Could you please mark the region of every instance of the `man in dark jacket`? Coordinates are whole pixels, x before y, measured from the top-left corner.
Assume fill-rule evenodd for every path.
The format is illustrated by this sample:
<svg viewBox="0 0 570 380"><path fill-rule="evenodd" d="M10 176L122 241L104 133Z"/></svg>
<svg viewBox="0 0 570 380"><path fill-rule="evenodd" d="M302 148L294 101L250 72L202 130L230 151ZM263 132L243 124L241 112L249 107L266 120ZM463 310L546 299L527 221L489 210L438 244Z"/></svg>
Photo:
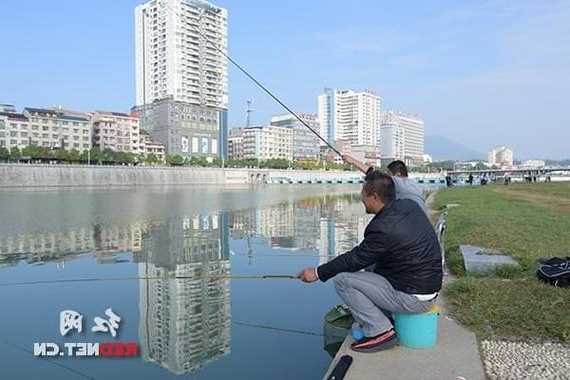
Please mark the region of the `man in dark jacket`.
<svg viewBox="0 0 570 380"><path fill-rule="evenodd" d="M365 230L363 241L350 251L317 268L306 268L298 276L304 282L326 281L334 277L336 291L350 309L356 321L362 327L365 337L352 344L352 349L361 352L373 352L393 347L397 342L391 319L392 313L419 313L427 311L431 306L441 288L442 278L442 264L440 247L435 232L426 215L414 201L407 199L395 199L394 183L391 177L378 171L371 171L366 175L361 194L367 213L375 215ZM373 272L361 271L375 263Z"/></svg>

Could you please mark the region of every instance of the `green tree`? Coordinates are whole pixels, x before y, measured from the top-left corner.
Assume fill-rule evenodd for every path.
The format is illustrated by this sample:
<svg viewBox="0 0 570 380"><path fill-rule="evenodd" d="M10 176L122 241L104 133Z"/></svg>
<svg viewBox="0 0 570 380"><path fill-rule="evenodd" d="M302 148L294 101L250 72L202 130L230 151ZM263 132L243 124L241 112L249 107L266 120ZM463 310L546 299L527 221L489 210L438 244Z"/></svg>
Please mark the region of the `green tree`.
<svg viewBox="0 0 570 380"><path fill-rule="evenodd" d="M476 170L487 170L489 169L487 165L486 165L482 162L477 162L473 169Z"/></svg>
<svg viewBox="0 0 570 380"><path fill-rule="evenodd" d="M101 162L111 164L113 164L117 162L117 157L115 152L109 148L105 148L101 153Z"/></svg>
<svg viewBox="0 0 570 380"><path fill-rule="evenodd" d="M75 149L72 149L72 150L68 152L68 162L73 163L77 163L81 161L81 155L79 151Z"/></svg>
<svg viewBox="0 0 570 380"><path fill-rule="evenodd" d="M18 147L14 147L10 149L10 159L14 161L16 161L23 156L19 148Z"/></svg>
<svg viewBox="0 0 570 380"><path fill-rule="evenodd" d="M176 155L167 155L165 159L167 164L171 165L172 166L179 166L184 165L185 161L184 157L180 156L182 155L174 154Z"/></svg>
<svg viewBox="0 0 570 380"><path fill-rule="evenodd" d="M4 160L5 161L9 159L10 157L10 152L7 148L3 147L0 147L0 160Z"/></svg>
<svg viewBox="0 0 570 380"><path fill-rule="evenodd" d="M55 157L57 160L67 162L69 159L69 152L64 149L57 149L55 152Z"/></svg>
<svg viewBox="0 0 570 380"><path fill-rule="evenodd" d="M150 164L155 164L159 162L159 160L157 156L151 153L151 154L146 155L145 159L145 163Z"/></svg>
<svg viewBox="0 0 570 380"><path fill-rule="evenodd" d="M144 163L145 161L145 154L143 153L139 153L141 154L134 154L134 162L135 164Z"/></svg>

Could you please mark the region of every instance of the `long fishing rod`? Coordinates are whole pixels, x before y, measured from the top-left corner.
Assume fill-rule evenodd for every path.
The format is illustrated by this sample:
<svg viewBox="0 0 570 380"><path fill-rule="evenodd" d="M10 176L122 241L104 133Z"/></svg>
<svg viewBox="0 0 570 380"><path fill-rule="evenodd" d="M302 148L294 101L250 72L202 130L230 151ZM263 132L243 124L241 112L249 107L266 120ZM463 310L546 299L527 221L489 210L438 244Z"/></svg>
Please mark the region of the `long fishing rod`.
<svg viewBox="0 0 570 380"><path fill-rule="evenodd" d="M17 286L54 284L67 283L83 283L94 282L117 281L150 280L199 280L203 279L224 280L229 279L236 280L276 280L280 279L285 280L292 279L296 279L299 277L292 275L214 275L210 276L199 276L195 277L189 276L161 277L156 276L144 277L122 277L96 278L98 277L90 278L67 279L55 280L43 280L22 282L0 283L0 287Z"/></svg>
<svg viewBox="0 0 570 380"><path fill-rule="evenodd" d="M295 112L291 109L275 95L265 86L261 83L236 61L214 43L204 34L197 28L193 29L196 32L217 51L221 54L266 93L291 114L314 134L338 155L342 157L342 153L333 146L317 132ZM171 10L175 15L179 16L176 10L167 5L167 8ZM201 12L198 21L201 21L203 12Z"/></svg>

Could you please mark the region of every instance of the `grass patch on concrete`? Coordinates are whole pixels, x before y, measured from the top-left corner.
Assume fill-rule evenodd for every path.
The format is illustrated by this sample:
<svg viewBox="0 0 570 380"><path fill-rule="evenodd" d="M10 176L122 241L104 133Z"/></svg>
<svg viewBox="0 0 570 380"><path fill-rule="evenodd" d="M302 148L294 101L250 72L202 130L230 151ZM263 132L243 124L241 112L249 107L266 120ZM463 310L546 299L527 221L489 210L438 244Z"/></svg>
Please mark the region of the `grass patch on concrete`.
<svg viewBox="0 0 570 380"><path fill-rule="evenodd" d="M547 184L515 184L508 186L467 187L444 190L437 194L433 207L442 208L447 204L456 203L461 205L448 211L446 245L448 267L459 278L447 286L446 292L452 312L459 321L472 328L481 335L494 335L506 337L570 342L570 290L556 288L540 283L534 275L538 258L556 256L570 256L570 208L566 208L570 203L570 183L551 183ZM459 244L467 244L496 249L517 259L521 265L521 269L505 268L497 271L496 277L466 276L459 250Z"/></svg>

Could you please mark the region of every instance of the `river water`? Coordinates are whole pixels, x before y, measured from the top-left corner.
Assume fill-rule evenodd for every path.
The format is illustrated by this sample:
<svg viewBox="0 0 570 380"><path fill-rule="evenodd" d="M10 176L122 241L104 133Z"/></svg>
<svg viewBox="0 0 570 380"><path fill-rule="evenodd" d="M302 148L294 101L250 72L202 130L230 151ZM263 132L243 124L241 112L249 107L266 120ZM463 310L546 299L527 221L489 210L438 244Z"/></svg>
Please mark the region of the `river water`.
<svg viewBox="0 0 570 380"><path fill-rule="evenodd" d="M257 187L183 187L122 189L70 189L0 192L0 370L2 379L37 378L56 379L153 379L160 378L219 379L312 379L322 377L331 360L323 336L323 314L339 302L331 282L306 285L297 280L225 278L229 276L295 274L304 267L314 266L350 249L359 242L369 219L359 201L359 185L292 185ZM122 358L69 356L65 343L136 342L140 351L138 357ZM57 343L63 356L34 357L34 343ZM64 310L76 317L74 324L61 325ZM105 331L91 331L100 324Z"/></svg>

